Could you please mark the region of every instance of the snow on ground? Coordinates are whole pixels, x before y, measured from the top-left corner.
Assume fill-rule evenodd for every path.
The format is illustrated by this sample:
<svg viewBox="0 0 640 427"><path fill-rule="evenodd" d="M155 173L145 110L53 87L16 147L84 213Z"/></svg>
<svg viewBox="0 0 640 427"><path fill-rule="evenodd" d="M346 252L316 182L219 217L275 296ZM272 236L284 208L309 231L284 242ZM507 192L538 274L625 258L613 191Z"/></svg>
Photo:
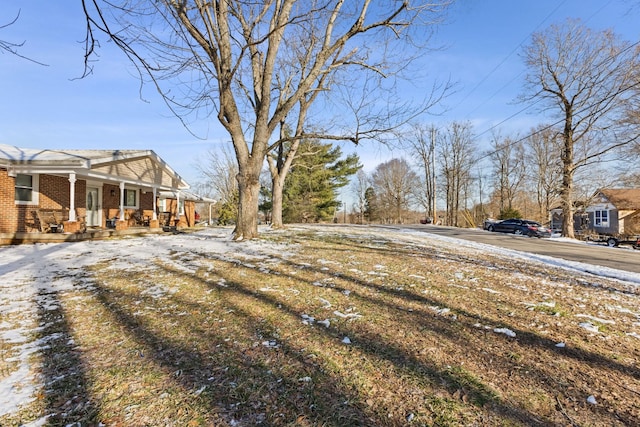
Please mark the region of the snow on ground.
<svg viewBox="0 0 640 427"><path fill-rule="evenodd" d="M91 288L91 282L84 279L84 268L104 262L112 269L124 269L134 266L139 270L144 265L152 270L154 262L168 263L187 272L194 272L198 266L189 260L199 253L211 253L249 265L254 261L268 261L271 256L282 256L295 252L295 247L281 245L260 240L232 242L229 228L214 228L195 233L171 235L166 234L115 240L24 245L0 247L0 342L14 347L5 362L13 364L12 372L0 379L0 416L12 413L33 400L39 385L38 379L29 361L30 357L56 338L51 336L35 338L33 333L44 328L38 324L38 311L55 310L58 304L56 295L72 289ZM397 231L354 226L337 228L340 232L366 233L373 238L377 236L413 244L431 242L454 245L462 250L484 252L514 258L526 259L571 270L592 273L596 271L605 276L627 282L635 286L640 285L640 275L627 272L515 251L502 249L487 245L407 230ZM172 291L151 285L148 292L164 294ZM375 275L385 275L380 269L368 273ZM512 331L504 329L495 332L511 335ZM588 327L591 319L586 319L584 327ZM340 315L357 316L357 312ZM330 307L329 301L321 301L326 306ZM179 259L175 258L176 253L181 254ZM332 233L336 228L327 228Z"/></svg>
<svg viewBox="0 0 640 427"><path fill-rule="evenodd" d="M640 274L618 270L601 266L595 266L591 264L566 260L552 257L507 249L499 248L495 246L458 239L434 234L429 234L429 240L445 242L458 246L468 248L472 248L482 251L487 251L494 255L503 255L506 257L519 259L546 264L562 268L568 270L582 272L633 283L640 285ZM577 244L589 244L578 240L552 237L549 241L552 242L556 240L567 242L573 242ZM416 234L415 230L405 229L401 232L414 236ZM623 249L617 248L610 249L616 251Z"/></svg>
<svg viewBox="0 0 640 427"><path fill-rule="evenodd" d="M0 416L11 413L34 399L38 381L29 362L30 356L56 337L51 336L35 339L33 334L44 327L38 323L38 311L56 309L57 294L73 289L90 288L91 284L82 280L84 273L83 269L101 262L108 262L108 269L126 269L132 266L139 270L145 265L151 267L156 260L170 264L185 271L195 271L196 266L191 266L187 255L177 261L172 257L177 253L197 253L208 252L247 262L277 254L282 257L284 248L280 245L256 241L231 244L230 229L217 228L198 233L170 235L150 235L145 237L114 240L8 246L0 247L0 344L5 343L13 347L10 354L3 354L4 362L15 366L10 374L0 379ZM157 286L150 286L147 292L161 295L172 291Z"/></svg>

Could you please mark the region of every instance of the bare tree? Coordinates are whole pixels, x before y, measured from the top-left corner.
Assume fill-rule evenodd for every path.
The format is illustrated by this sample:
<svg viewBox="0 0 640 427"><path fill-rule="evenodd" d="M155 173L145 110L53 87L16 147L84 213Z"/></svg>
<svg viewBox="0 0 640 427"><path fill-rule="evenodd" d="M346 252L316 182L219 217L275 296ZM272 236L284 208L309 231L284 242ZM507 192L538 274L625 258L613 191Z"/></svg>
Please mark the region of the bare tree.
<svg viewBox="0 0 640 427"><path fill-rule="evenodd" d="M436 204L435 183L436 171L435 156L437 129L433 126L428 127L421 125L414 125L411 134L404 137L404 143L415 159L416 165L420 172L420 185L415 185L414 190L415 197L425 210L428 218L436 222Z"/></svg>
<svg viewBox="0 0 640 427"><path fill-rule="evenodd" d="M461 203L465 205L466 201L462 200L464 191L468 186L472 178L471 173L472 168L476 161L475 157L476 148L472 136L471 125L467 123L453 122L440 134L438 141L438 156L443 178L443 183L446 200L446 211L445 224L457 226L459 223L458 218Z"/></svg>
<svg viewBox="0 0 640 427"><path fill-rule="evenodd" d="M536 200L538 208L538 219L546 218L548 214L557 202L559 197L562 180L562 170L563 166L561 161L562 145L561 135L548 126L542 126L532 130L525 140L526 154L526 160L529 166L528 171L528 177L530 184L529 188L535 192Z"/></svg>
<svg viewBox="0 0 640 427"><path fill-rule="evenodd" d="M395 126L388 121L399 117L393 114L382 114L370 100L380 100L380 91L389 91L393 85L361 85L403 71L417 54L415 48L425 41L420 39L440 16L451 0L425 1L391 0L377 3L367 0L325 2L321 0L266 0L261 2L237 0L210 2L199 0L123 0L118 4L105 0L83 0L87 22L86 57L87 73L92 72L89 64L97 46L96 32L105 32L119 46L138 68L141 78L149 77L172 110L185 124L189 113L214 114L231 137L238 166L239 214L234 234L236 239L257 237L257 220L260 184L259 177L267 153L276 147L269 142L278 128L291 119L292 138L338 139L356 142ZM330 103L329 92L334 93L337 73L343 76L358 76L358 85L348 88L365 95L350 100L360 100L351 115L342 114L334 125L321 135L305 133L309 109L321 96ZM286 163L282 162L278 173L286 174ZM400 108L396 102L390 109Z"/></svg>
<svg viewBox="0 0 640 427"><path fill-rule="evenodd" d="M32 62L40 65L47 66L47 65L30 58L26 57L19 53L18 49L24 46L25 42L16 43L5 40L0 39L0 54L3 51L21 58ZM5 24L0 25L0 31L10 26L15 24L18 20L20 15L20 10L18 10L15 17Z"/></svg>
<svg viewBox="0 0 640 427"><path fill-rule="evenodd" d="M561 158L563 164L561 194L563 217L562 235L574 238L573 214L574 210L574 177L576 169L590 164L639 138L637 121L624 120L630 98L639 84L636 71L640 65L638 45L620 41L611 30L595 32L582 25L580 21L568 20L564 25L552 25L546 31L533 35L532 43L524 49L524 58L529 70L526 79L525 92L522 99L526 102L540 102L541 109L558 117L560 125L563 144ZM582 155L576 156L576 146L582 142Z"/></svg>
<svg viewBox="0 0 640 427"><path fill-rule="evenodd" d="M512 211L514 208L513 204L517 194L521 189L522 184L526 176L527 163L525 159L524 149L523 145L513 138L509 137L503 137L496 131L492 134L490 158L492 163L495 181L494 188L499 200L500 216L506 211Z"/></svg>
<svg viewBox="0 0 640 427"><path fill-rule="evenodd" d="M370 186L370 180L366 172L361 169L356 173L355 179L351 184L351 191L354 196L355 194L355 209L359 218L357 222L361 224L363 221L364 214L367 209L367 190Z"/></svg>
<svg viewBox="0 0 640 427"><path fill-rule="evenodd" d="M640 186L640 141L636 140L634 143L625 149L625 167L620 169L622 171L620 178L623 185L635 187ZM634 96L630 98L630 102L627 109L626 120L632 123L640 123L640 84L634 88ZM640 67L635 69L635 80L640 82ZM637 8L640 10L640 1Z"/></svg>
<svg viewBox="0 0 640 427"><path fill-rule="evenodd" d="M379 165L372 174L371 179L377 199L378 207L380 214L385 222L402 224L404 221L405 215L410 207L413 186L417 180L417 176L408 163L403 159L393 159Z"/></svg>
<svg viewBox="0 0 640 427"><path fill-rule="evenodd" d="M207 186L213 190L213 195L221 204L228 203L237 198L238 186L236 179L237 171L237 165L231 153L223 147L219 152L212 149L209 150L205 159L201 159L194 165L205 180Z"/></svg>

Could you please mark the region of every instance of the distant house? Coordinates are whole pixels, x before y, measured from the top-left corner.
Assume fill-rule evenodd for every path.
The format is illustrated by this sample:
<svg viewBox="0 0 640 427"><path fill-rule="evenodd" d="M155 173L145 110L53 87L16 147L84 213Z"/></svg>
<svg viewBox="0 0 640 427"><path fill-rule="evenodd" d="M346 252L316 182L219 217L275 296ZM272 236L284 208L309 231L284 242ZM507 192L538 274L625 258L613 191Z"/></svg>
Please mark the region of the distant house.
<svg viewBox="0 0 640 427"><path fill-rule="evenodd" d="M598 191L586 202L579 204L574 215L574 227L576 232L585 234L592 233L611 235L631 235L640 234L640 189L603 189ZM551 211L553 228L562 228L562 210L558 208Z"/></svg>
<svg viewBox="0 0 640 427"><path fill-rule="evenodd" d="M45 150L20 148L0 143L0 233L32 233L58 231L77 233L85 230L114 228L120 230L132 227L192 226L195 222L195 202L192 197L183 197L182 193L190 186L156 154L150 150Z"/></svg>

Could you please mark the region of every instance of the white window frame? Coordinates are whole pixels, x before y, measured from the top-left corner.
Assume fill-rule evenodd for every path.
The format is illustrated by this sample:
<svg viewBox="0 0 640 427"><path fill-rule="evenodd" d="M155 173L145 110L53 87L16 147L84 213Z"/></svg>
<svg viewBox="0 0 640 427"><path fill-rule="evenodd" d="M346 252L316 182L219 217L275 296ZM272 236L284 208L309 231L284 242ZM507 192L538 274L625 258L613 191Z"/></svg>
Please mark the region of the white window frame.
<svg viewBox="0 0 640 427"><path fill-rule="evenodd" d="M16 205L39 205L39 174L16 174L14 188L14 200ZM25 187L21 186L20 188L26 188L31 190L31 194L32 196L30 201L26 200L19 200L16 198L15 189L18 188L17 181L18 175L22 175L31 176L32 180L31 187Z"/></svg>
<svg viewBox="0 0 640 427"><path fill-rule="evenodd" d="M138 189L129 188L125 187L123 198L124 196L123 204L124 208L133 208L137 209L139 207L140 201L140 193ZM127 204L127 193L130 192L134 192L135 196L135 203L136 204L132 205Z"/></svg>
<svg viewBox="0 0 640 427"><path fill-rule="evenodd" d="M609 217L610 219L610 214L609 210L601 209L597 210L594 210L593 215L594 213L594 226L597 227L609 227L610 222Z"/></svg>

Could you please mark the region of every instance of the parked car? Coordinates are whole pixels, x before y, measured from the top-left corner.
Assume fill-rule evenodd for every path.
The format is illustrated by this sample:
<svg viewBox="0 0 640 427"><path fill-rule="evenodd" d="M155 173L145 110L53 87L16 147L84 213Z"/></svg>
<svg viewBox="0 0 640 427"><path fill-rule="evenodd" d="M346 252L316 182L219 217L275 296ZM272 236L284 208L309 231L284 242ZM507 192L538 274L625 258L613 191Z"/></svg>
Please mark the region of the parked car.
<svg viewBox="0 0 640 427"><path fill-rule="evenodd" d="M512 233L518 235L523 235L531 237L551 237L551 230L543 226L539 223L534 221L523 219L506 219L506 220L494 222L487 225L487 230L493 232Z"/></svg>
<svg viewBox="0 0 640 427"><path fill-rule="evenodd" d="M489 230L489 227L493 224L494 224L499 221L497 220L492 218L488 218L484 220L483 225L483 229L485 230Z"/></svg>

